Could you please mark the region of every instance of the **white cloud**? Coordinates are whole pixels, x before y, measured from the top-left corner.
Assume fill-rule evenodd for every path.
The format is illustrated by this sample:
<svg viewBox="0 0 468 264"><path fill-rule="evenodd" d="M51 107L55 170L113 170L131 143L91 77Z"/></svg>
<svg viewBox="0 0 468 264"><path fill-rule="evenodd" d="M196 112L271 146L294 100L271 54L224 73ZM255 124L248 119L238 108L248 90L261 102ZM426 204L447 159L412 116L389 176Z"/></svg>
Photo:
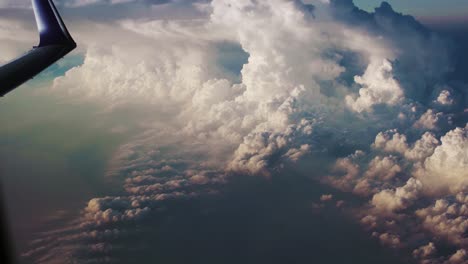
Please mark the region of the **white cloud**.
<svg viewBox="0 0 468 264"><path fill-rule="evenodd" d="M415 142L412 146L408 144L406 135L398 133L396 130L389 130L385 132L381 132L376 136L374 144L372 146L376 149L382 150L389 153L398 153L402 155L411 161L424 161L428 157L432 155L435 149L439 144L439 142L435 135L429 132L424 133L421 138Z"/></svg>
<svg viewBox="0 0 468 264"><path fill-rule="evenodd" d="M376 136L375 141L373 145L373 147L378 149L382 149L387 152L405 153L408 149L408 145L406 136L398 133L396 130L390 130L385 132L381 132Z"/></svg>
<svg viewBox="0 0 468 264"><path fill-rule="evenodd" d="M325 202L332 201L333 199L333 195L329 194L325 194L320 197L320 201Z"/></svg>
<svg viewBox="0 0 468 264"><path fill-rule="evenodd" d="M443 114L441 113L435 113L433 109L428 109L420 118L415 124L415 127L424 129L433 130L438 128L438 124L443 116Z"/></svg>
<svg viewBox="0 0 468 264"><path fill-rule="evenodd" d="M423 263L430 263L429 261L436 255L437 251L436 247L435 246L431 241L430 243L426 245L414 250L413 253L414 258L418 259L419 260Z"/></svg>
<svg viewBox="0 0 468 264"><path fill-rule="evenodd" d="M428 229L438 237L460 246L464 247L468 247L468 238L465 237L465 233L468 228L468 205L460 200L453 202L449 202L448 200L440 199L435 202L435 204L429 207L416 211L416 215L422 219L424 228Z"/></svg>
<svg viewBox="0 0 468 264"><path fill-rule="evenodd" d="M450 91L446 90L442 90L437 98L437 102L442 105L452 105L454 102L454 100Z"/></svg>
<svg viewBox="0 0 468 264"><path fill-rule="evenodd" d="M407 150L404 154L407 159L414 161L420 161L425 160L425 159L433 154L435 149L438 145L440 143L437 139L432 133L427 132L417 141L416 141L412 149Z"/></svg>
<svg viewBox="0 0 468 264"><path fill-rule="evenodd" d="M387 104L392 106L402 101L404 97L403 90L398 82L394 77L392 71L394 70L391 62L385 59L381 60L373 59L366 70L363 76L355 76L355 82L363 87L359 91L359 96L355 99L351 96L346 97L346 104L353 110L360 113L366 111L371 111L373 106L379 104Z"/></svg>
<svg viewBox="0 0 468 264"><path fill-rule="evenodd" d="M369 165L368 169L365 174L365 177L374 178L378 178L382 180L386 181L390 180L395 177L396 174L402 171L402 168L398 164L395 157L391 156L387 157L380 157L378 156L372 160Z"/></svg>
<svg viewBox="0 0 468 264"><path fill-rule="evenodd" d="M434 153L425 160L417 169L415 173L416 177L424 184L428 192L435 193L457 194L458 192L467 190L468 186L468 125L464 128L456 128L441 138L441 145L434 149Z"/></svg>
<svg viewBox="0 0 468 264"><path fill-rule="evenodd" d="M422 183L412 177L404 186L396 188L396 190L384 190L374 195L372 199L372 204L380 211L391 214L400 210L408 208L414 201L418 199L422 189Z"/></svg>
<svg viewBox="0 0 468 264"><path fill-rule="evenodd" d="M462 249L460 249L454 254L453 254L447 262L447 264L463 264L467 262L468 260L468 254L466 250Z"/></svg>
<svg viewBox="0 0 468 264"><path fill-rule="evenodd" d="M381 243L386 246L389 247L393 248L397 248L401 246L401 242L399 236L394 234L384 233L383 234L373 233L373 236L378 237Z"/></svg>
<svg viewBox="0 0 468 264"><path fill-rule="evenodd" d="M358 151L358 152L345 158L339 159L336 161L331 171L340 176L335 178L335 175L330 176L325 178L325 182L326 182L341 190L346 191L352 191L355 187L359 185L357 182L361 169L359 165L354 161L364 154L362 151ZM366 194L370 191L368 190L369 186L368 185L364 193L359 191L357 192L360 193Z"/></svg>

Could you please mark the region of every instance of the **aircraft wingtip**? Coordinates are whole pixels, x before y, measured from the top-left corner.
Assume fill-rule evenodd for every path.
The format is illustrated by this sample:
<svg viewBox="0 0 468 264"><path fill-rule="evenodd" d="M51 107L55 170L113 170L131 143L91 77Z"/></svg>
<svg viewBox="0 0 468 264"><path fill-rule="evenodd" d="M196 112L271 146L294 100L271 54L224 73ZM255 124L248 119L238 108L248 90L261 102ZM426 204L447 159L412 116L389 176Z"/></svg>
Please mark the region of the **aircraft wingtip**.
<svg viewBox="0 0 468 264"><path fill-rule="evenodd" d="M76 44L71 36L68 31L61 17L52 0L32 0L33 7L40 36L40 42L39 47L50 45L63 45L72 46Z"/></svg>

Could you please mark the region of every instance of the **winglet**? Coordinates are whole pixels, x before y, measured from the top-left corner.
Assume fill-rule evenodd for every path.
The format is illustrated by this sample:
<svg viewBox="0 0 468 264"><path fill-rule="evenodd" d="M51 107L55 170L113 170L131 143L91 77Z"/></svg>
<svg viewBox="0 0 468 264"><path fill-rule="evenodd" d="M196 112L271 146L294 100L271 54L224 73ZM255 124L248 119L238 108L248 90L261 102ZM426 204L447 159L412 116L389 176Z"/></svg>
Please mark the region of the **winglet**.
<svg viewBox="0 0 468 264"><path fill-rule="evenodd" d="M76 44L67 29L54 4L51 0L32 0L33 7L40 36L40 43L38 47L53 45L63 45L76 47Z"/></svg>

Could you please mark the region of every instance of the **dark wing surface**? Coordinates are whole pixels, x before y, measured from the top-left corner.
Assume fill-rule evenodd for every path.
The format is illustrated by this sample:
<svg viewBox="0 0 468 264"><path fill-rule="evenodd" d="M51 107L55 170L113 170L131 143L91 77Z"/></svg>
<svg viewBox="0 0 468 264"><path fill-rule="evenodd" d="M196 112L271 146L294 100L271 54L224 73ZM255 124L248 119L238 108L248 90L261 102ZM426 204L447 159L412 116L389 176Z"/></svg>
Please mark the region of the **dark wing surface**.
<svg viewBox="0 0 468 264"><path fill-rule="evenodd" d="M0 68L0 97L6 94L32 78L63 57L71 51L76 48L76 44L69 33L52 0L32 0L33 7L40 36L40 44L24 55L1 67Z"/></svg>

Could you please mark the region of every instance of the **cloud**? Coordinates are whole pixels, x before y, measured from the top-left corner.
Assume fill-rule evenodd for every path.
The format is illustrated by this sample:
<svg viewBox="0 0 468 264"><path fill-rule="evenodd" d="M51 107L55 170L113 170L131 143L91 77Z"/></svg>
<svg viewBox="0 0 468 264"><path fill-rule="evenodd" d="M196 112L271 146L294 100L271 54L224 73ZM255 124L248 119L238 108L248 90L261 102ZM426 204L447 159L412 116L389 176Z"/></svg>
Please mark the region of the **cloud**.
<svg viewBox="0 0 468 264"><path fill-rule="evenodd" d="M115 153L107 175L124 184L120 194L91 199L71 228L50 233L33 245L34 249L24 255L29 258L52 260L65 256L80 259L105 259L125 241L122 237L155 218L172 202L215 194L238 175L273 177L277 174L288 174L287 168L308 168L307 174L320 174L318 181L359 199L342 202L336 193L320 197L323 202L335 197L343 210L347 210L384 245L396 249L409 247L415 258L423 260L433 257L445 262L464 258L463 252L440 255L434 250L442 238L449 247L462 248L465 244L462 231L465 227L463 203L452 199L466 194L467 128L456 128L447 118L459 114L455 108L428 108L434 100L444 105L448 98L465 95L453 93L440 100L430 97L438 93L450 66L445 42L411 18L395 12L385 3L372 14L359 10L349 1L314 1L314 7L294 0L244 1L214 0L204 6L189 5L191 17L183 19L164 19L150 12L144 17L111 18L111 21L90 21L77 15L73 30L85 62L53 80L50 90L65 102L99 105L103 114L121 110L138 113L134 126L137 133ZM247 58L229 66L222 63L228 49L236 57ZM172 2L153 9L179 4ZM79 1L75 5L95 3ZM426 89L434 89L429 96Z"/></svg>
<svg viewBox="0 0 468 264"><path fill-rule="evenodd" d="M377 209L386 213L392 213L396 211L408 208L416 199L418 199L422 188L422 184L418 180L411 178L405 185L394 190L384 190L374 195L371 202Z"/></svg>
<svg viewBox="0 0 468 264"><path fill-rule="evenodd" d="M396 235L387 233L379 234L378 233L374 233L373 235L379 238L380 242L385 246L393 248L397 248L399 247L401 243L400 238Z"/></svg>
<svg viewBox="0 0 468 264"><path fill-rule="evenodd" d="M429 130L433 130L439 127L437 124L439 122L443 115L442 113L434 113L434 110L430 109L425 112L415 124L415 127Z"/></svg>
<svg viewBox="0 0 468 264"><path fill-rule="evenodd" d="M415 174L427 187L428 191L433 192L438 192L451 194L455 194L461 191L466 191L468 187L468 181L466 169L468 165L468 152L466 151L468 147L468 126L461 128L456 128L441 138L441 144L435 149L433 154L430 156L416 169Z"/></svg>
<svg viewBox="0 0 468 264"><path fill-rule="evenodd" d="M321 201L324 202L332 201L333 199L333 195L329 194L325 194L327 195L322 195L320 198Z"/></svg>
<svg viewBox="0 0 468 264"><path fill-rule="evenodd" d="M412 149L409 150L404 153L405 157L410 160L414 160L416 161L425 159L433 154L436 146L439 144L439 140L431 133L426 131L418 141L416 141Z"/></svg>
<svg viewBox="0 0 468 264"><path fill-rule="evenodd" d="M62 0L62 3L63 1L65 5L72 7L77 7L91 5L116 5L120 4L141 3L156 5L167 4L172 2L177 3L189 3L196 2L198 1L186 0L132 0Z"/></svg>
<svg viewBox="0 0 468 264"><path fill-rule="evenodd" d="M442 90L437 98L437 102L442 105L452 105L454 102L454 98L453 100L452 95L450 91L446 90Z"/></svg>
<svg viewBox="0 0 468 264"><path fill-rule="evenodd" d="M430 263L431 259L436 255L437 251L437 250L434 244L432 242L428 244L419 248L414 250L413 253L414 258L418 259L419 260L423 263Z"/></svg>
<svg viewBox="0 0 468 264"><path fill-rule="evenodd" d="M139 2L157 5L160 4L170 3L173 0L55 0L56 4L60 5L64 5L70 7L78 7L90 5L113 5L120 4L139 3ZM32 2L28 0L2 0L0 3L0 7L30 7ZM185 2L191 2L190 0Z"/></svg>
<svg viewBox="0 0 468 264"><path fill-rule="evenodd" d="M29 6L31 5L30 1L26 0L20 0L16 1L8 0L4 0L0 1L0 8L13 7L22 7Z"/></svg>
<svg viewBox="0 0 468 264"><path fill-rule="evenodd" d="M383 60L382 62L376 61L370 63L363 76L355 76L355 82L364 87L359 90L359 98L353 99L351 95L346 98L346 102L351 109L357 112L370 111L373 105L382 104L394 105L400 102L403 98L403 90L395 79L392 73L393 69L391 62L387 60Z"/></svg>
<svg viewBox="0 0 468 264"><path fill-rule="evenodd" d="M465 233L468 227L468 221L465 216L468 216L468 209L466 203L464 203L466 199L465 195L460 193L456 198L454 202L442 199L436 201L435 204L427 208L416 210L416 215L422 219L424 228L429 230L439 237L448 240L453 243L464 247L468 246L468 240L465 236Z"/></svg>
<svg viewBox="0 0 468 264"><path fill-rule="evenodd" d="M31 20L24 20L27 14L22 10L17 12L12 11L13 16L3 16L0 18L0 22L2 26L0 29L0 47L2 51L0 58L0 63L3 64L8 62L19 56L32 48L33 45L38 44L34 41L38 40L38 34L35 27L35 23Z"/></svg>
<svg viewBox="0 0 468 264"><path fill-rule="evenodd" d="M380 178L383 180L389 180L395 177L397 173L401 172L402 170L395 158L395 157L391 156L387 156L389 157L377 157L372 160L369 165L368 169L365 174L366 177L373 178Z"/></svg>
<svg viewBox="0 0 468 264"><path fill-rule="evenodd" d="M462 250L458 250L455 254L452 255L448 261L449 264L458 264L466 262L468 259L468 253L465 251L467 250L460 249Z"/></svg>
<svg viewBox="0 0 468 264"><path fill-rule="evenodd" d="M389 130L378 134L369 154L360 152L337 161L334 167L336 172L324 181L341 190L366 197L372 196L368 204L364 204L360 207L356 216L365 227L373 231L373 236L379 239L381 243L390 247L405 247L406 241L412 241L422 233L432 242L414 249L413 256L421 263L450 263L452 258L456 259L460 256L459 264L466 260L462 250L452 255L441 256L436 250L436 241L442 245L447 244L464 249L467 245L465 234L467 229L466 213L466 186L465 181L467 177L464 161L466 160L466 128L459 127L449 131L438 140L434 134L429 132L424 133L421 138L412 143L408 141L407 136L399 133L395 130ZM382 152L397 155L382 158ZM405 185L400 182L409 176ZM421 231L410 232L407 228ZM426 208L428 202L434 203Z"/></svg>
<svg viewBox="0 0 468 264"><path fill-rule="evenodd" d="M399 133L395 130L389 130L385 132L380 132L376 137L373 147L384 151L390 153L397 153L401 154L409 160L418 161L426 160L425 159L433 154L436 147L439 143L439 140L433 134L429 132L425 132L420 139L415 142L413 146L409 146L407 142L407 137L404 135Z"/></svg>
<svg viewBox="0 0 468 264"><path fill-rule="evenodd" d="M399 134L396 130L390 130L383 133L381 132L377 135L373 146L378 149L382 149L387 152L404 153L408 150L407 137L404 135Z"/></svg>

